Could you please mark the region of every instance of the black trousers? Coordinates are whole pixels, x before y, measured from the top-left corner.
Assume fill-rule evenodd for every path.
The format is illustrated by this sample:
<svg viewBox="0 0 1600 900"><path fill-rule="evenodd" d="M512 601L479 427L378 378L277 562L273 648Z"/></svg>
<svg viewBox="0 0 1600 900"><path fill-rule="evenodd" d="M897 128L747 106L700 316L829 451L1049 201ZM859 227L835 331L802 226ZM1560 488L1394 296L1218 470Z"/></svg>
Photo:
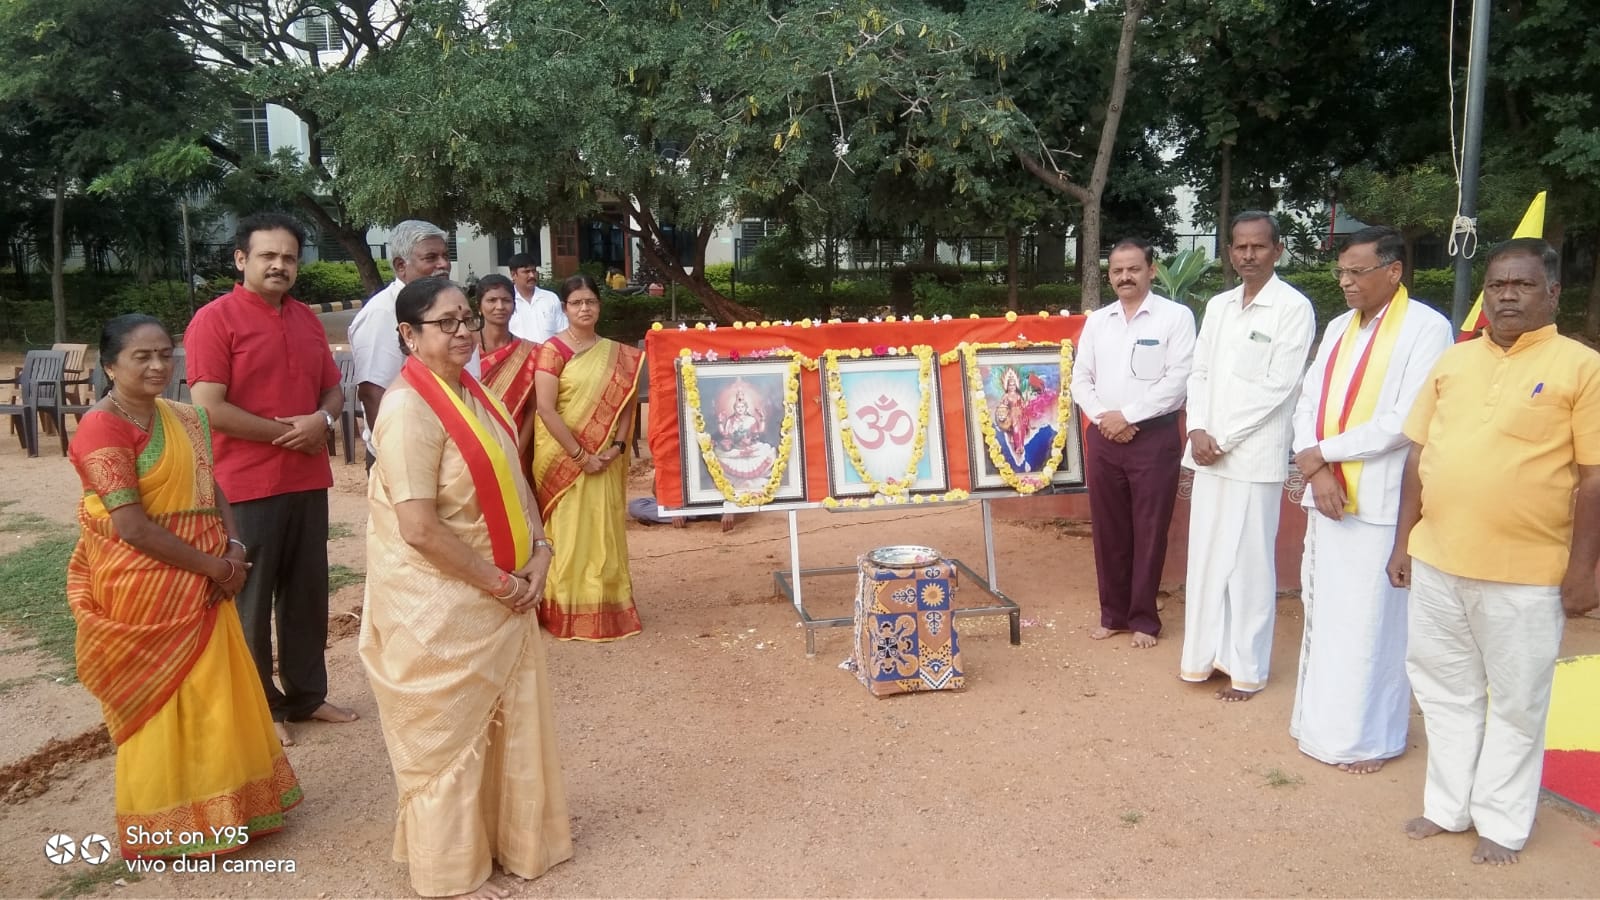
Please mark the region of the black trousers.
<svg viewBox="0 0 1600 900"><path fill-rule="evenodd" d="M1102 627L1113 630L1129 630L1158 637L1162 626L1155 604L1167 547L1168 530L1175 505L1183 443L1175 415L1137 424L1140 430L1128 444L1118 444L1104 437L1094 425L1086 422L1086 465Z"/></svg>
<svg viewBox="0 0 1600 900"><path fill-rule="evenodd" d="M244 634L255 661L274 721L305 719L327 700L327 676L324 652L328 629L328 567L327 546L329 522L328 491L316 490L285 494L232 504L236 524L253 566L236 601ZM277 684L273 677L273 627L276 620Z"/></svg>

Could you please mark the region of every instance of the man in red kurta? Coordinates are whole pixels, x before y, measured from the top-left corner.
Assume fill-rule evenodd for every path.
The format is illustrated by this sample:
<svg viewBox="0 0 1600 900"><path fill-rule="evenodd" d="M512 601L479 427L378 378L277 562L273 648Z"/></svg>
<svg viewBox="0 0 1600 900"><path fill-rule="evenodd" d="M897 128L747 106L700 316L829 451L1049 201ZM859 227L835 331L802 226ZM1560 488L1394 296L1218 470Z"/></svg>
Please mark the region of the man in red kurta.
<svg viewBox="0 0 1600 900"><path fill-rule="evenodd" d="M243 281L198 311L184 336L192 398L209 412L214 432L216 479L229 498L252 571L236 603L282 742L292 744L285 722L295 720L352 721L356 715L326 702L327 680L324 652L328 612L328 491L333 482L325 442L344 405L339 373L319 318L309 307L287 295L296 277L305 232L292 218L264 213L241 220L236 236L235 262ZM274 683L272 627L276 617L278 685Z"/></svg>

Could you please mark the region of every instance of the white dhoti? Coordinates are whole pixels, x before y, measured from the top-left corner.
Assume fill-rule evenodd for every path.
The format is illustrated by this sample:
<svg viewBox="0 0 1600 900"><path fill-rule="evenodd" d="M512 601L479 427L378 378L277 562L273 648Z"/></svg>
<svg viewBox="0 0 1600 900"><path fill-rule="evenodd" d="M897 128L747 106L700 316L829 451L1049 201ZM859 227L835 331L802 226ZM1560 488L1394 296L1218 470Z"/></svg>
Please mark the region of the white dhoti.
<svg viewBox="0 0 1600 900"><path fill-rule="evenodd" d="M1275 620L1276 582L1274 546L1279 519L1281 483L1242 482L1212 475L1201 469L1195 471L1189 534L1185 626L1179 676L1187 681L1204 682L1218 669L1230 676L1234 690L1258 692L1267 681Z"/></svg>
<svg viewBox="0 0 1600 900"><path fill-rule="evenodd" d="M1396 526L1371 524L1347 515L1337 522L1313 510L1309 514L1302 566L1302 593L1305 617L1296 694L1289 732L1306 755L1329 764L1388 759L1402 754L1406 747L1411 691L1405 671L1407 592L1390 585L1386 570Z"/></svg>
<svg viewBox="0 0 1600 900"><path fill-rule="evenodd" d="M1446 574L1413 557L1407 671L1424 718L1429 747L1423 816L1448 831L1463 831L1470 826L1482 837L1515 851L1523 848L1534 821L1541 783L1546 723L1555 664L1565 619L1557 586L1518 585L1472 579Z"/></svg>

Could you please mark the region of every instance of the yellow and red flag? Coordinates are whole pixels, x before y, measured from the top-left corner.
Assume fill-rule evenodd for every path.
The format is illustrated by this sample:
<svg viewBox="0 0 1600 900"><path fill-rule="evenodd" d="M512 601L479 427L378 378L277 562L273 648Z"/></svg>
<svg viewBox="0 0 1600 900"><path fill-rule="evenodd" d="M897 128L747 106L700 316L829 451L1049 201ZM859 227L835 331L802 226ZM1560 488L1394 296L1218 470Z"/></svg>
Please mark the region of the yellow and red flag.
<svg viewBox="0 0 1600 900"><path fill-rule="evenodd" d="M1534 198L1513 234L1512 238L1542 238L1546 203L1546 191L1541 191ZM1457 342L1467 340L1475 336L1489 324L1483 310L1483 296L1481 289L1471 309L1461 324Z"/></svg>

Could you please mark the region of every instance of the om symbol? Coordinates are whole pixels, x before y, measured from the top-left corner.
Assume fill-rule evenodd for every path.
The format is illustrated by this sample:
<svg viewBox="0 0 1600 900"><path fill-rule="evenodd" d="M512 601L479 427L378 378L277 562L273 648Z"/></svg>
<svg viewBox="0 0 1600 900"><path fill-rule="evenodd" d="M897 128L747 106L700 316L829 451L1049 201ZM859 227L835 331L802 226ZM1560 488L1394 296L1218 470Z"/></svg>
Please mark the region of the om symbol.
<svg viewBox="0 0 1600 900"><path fill-rule="evenodd" d="M887 441L902 446L911 440L915 432L915 423L912 416L898 405L898 401L885 395L881 395L874 403L862 407L854 412L855 416L864 426L854 429L857 442L866 449L874 450L880 447Z"/></svg>

